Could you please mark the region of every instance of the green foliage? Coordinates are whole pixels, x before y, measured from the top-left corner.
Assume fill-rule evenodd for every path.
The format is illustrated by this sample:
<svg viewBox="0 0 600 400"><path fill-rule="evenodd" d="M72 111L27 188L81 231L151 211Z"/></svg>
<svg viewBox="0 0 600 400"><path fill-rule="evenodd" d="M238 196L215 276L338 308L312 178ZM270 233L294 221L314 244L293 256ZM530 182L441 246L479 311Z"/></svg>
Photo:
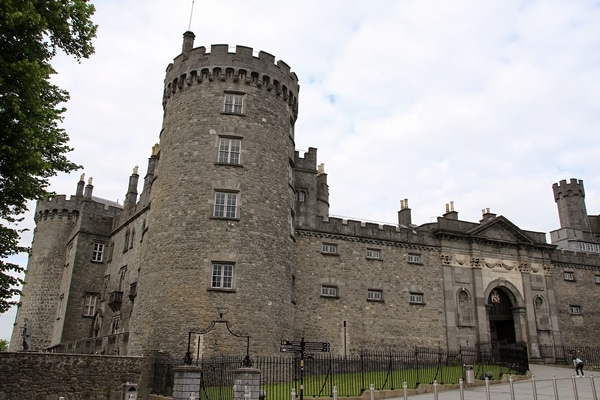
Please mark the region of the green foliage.
<svg viewBox="0 0 600 400"><path fill-rule="evenodd" d="M68 135L59 125L66 110L61 104L68 100L69 93L50 83L50 76L55 73L49 62L59 49L80 61L94 53L92 41L96 34L96 27L90 19L96 8L86 0L0 0L0 128L1 132L0 139L0 313L4 312L14 303L9 300L20 291L16 288L22 281L16 275L23 270L19 265L5 261L8 257L28 250L18 245L21 232L16 226L22 219L21 215L27 210L27 201L39 199L48 196L49 178L60 172L70 172L80 167L67 159L66 154L72 150L68 145Z"/></svg>
<svg viewBox="0 0 600 400"><path fill-rule="evenodd" d="M0 339L0 352L3 352L8 351L8 347L9 343L8 340L2 339Z"/></svg>

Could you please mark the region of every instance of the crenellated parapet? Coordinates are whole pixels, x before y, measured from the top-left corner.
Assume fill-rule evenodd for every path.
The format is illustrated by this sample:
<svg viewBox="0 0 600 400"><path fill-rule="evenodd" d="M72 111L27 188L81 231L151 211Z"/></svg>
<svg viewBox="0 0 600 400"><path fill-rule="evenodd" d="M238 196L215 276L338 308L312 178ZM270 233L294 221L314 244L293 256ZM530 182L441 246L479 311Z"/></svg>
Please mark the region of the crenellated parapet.
<svg viewBox="0 0 600 400"><path fill-rule="evenodd" d="M418 232L411 228L406 228L393 225L381 224L356 220L350 220L333 217L328 218L317 219L316 223L311 231L310 235L323 234L337 236L341 239L345 238L352 241L379 242L388 242L388 245L417 246L430 248L439 247L437 240L427 232ZM300 229L296 229L297 234L308 234Z"/></svg>
<svg viewBox="0 0 600 400"><path fill-rule="evenodd" d="M286 63L280 60L276 61L274 56L264 51L259 51L256 57L252 48L238 45L232 52L228 44L213 44L208 52L204 46L193 48L193 34L189 31L184 35L184 52L180 55L167 67L163 99L163 107L167 104L170 98L191 85L210 84L216 81L239 83L270 92L288 104L292 113L294 120L297 118L299 85L297 76Z"/></svg>
<svg viewBox="0 0 600 400"><path fill-rule="evenodd" d="M72 219L76 220L78 217L82 199L81 197L71 196L68 200L66 195L56 195L43 200L39 200L37 203L34 219L36 223L43 221L49 221L57 219L61 220L66 219Z"/></svg>
<svg viewBox="0 0 600 400"><path fill-rule="evenodd" d="M583 198L585 197L585 193L584 189L583 180L580 180L572 178L567 184L567 180L562 180L558 183L554 183L552 186L555 200L556 201L563 197L580 196Z"/></svg>

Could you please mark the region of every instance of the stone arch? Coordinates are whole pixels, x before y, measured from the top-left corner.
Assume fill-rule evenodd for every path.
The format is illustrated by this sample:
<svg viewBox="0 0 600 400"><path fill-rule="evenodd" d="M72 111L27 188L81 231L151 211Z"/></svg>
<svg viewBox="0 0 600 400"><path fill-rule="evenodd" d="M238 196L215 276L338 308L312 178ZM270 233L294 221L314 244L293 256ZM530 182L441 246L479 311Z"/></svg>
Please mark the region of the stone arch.
<svg viewBox="0 0 600 400"><path fill-rule="evenodd" d="M515 285L501 278L490 282L485 291L486 310L488 322L489 336L492 343L497 342L505 342L512 343L526 341L525 334L526 336L525 302L518 289Z"/></svg>

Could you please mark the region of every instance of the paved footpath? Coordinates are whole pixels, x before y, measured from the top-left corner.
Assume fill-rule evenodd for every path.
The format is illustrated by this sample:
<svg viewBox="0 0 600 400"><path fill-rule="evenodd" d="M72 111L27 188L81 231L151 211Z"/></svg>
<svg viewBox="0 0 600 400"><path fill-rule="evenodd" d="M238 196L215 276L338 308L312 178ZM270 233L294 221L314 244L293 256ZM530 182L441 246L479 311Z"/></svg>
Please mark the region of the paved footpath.
<svg viewBox="0 0 600 400"><path fill-rule="evenodd" d="M438 392L436 398L434 393L429 393L407 396L412 400L429 400L433 399L444 400L526 400L598 400L600 397L597 393L600 388L600 372L596 372L597 376L587 371L585 377L572 377L574 372L573 368L530 364L532 379L521 380L513 383L514 398L511 394L511 383L490 384L486 389L486 385L466 388L462 397L459 389ZM388 400L404 400L403 396Z"/></svg>

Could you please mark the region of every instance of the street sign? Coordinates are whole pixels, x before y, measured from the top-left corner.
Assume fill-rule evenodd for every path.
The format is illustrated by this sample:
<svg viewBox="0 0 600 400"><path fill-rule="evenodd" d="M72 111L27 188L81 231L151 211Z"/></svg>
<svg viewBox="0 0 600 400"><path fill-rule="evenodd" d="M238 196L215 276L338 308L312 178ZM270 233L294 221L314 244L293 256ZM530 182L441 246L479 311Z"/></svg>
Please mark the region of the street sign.
<svg viewBox="0 0 600 400"><path fill-rule="evenodd" d="M280 352L330 352L330 342L312 342L296 341L292 341L282 340L281 343Z"/></svg>

